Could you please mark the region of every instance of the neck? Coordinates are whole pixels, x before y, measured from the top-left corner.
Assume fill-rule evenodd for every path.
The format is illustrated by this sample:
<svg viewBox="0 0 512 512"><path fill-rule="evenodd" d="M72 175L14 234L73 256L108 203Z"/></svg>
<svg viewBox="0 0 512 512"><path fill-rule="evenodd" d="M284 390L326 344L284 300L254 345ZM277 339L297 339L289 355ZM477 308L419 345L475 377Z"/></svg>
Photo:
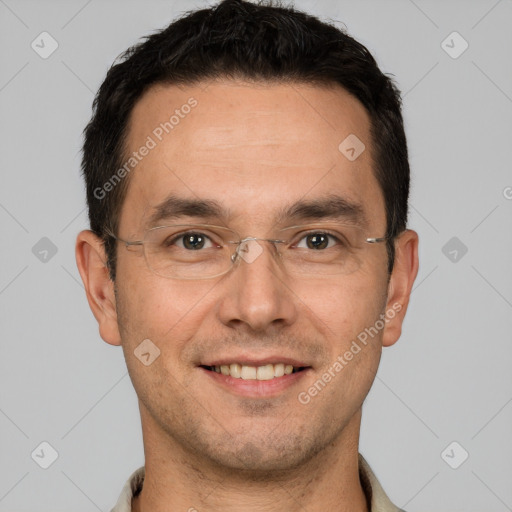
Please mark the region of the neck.
<svg viewBox="0 0 512 512"><path fill-rule="evenodd" d="M145 478L142 492L132 500L132 512L168 512L173 509L194 512L207 512L216 510L254 512L300 511L317 512L328 510L340 512L368 512L369 508L359 477L358 447L361 410L351 420L339 438L299 467L284 471L260 474L232 470L213 465L210 461L198 459L197 455L187 451L154 428L146 414L142 414L145 452Z"/></svg>

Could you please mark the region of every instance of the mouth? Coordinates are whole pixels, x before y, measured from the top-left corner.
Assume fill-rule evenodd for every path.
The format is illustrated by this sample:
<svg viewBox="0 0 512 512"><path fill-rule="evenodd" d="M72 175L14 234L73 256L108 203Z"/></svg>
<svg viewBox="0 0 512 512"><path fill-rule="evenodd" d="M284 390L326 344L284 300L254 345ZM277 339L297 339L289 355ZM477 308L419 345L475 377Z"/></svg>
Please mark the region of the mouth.
<svg viewBox="0 0 512 512"><path fill-rule="evenodd" d="M269 364L258 366L253 366L235 363L210 366L206 365L201 365L201 367L209 371L224 375L236 379L265 381L277 379L306 370L309 367L303 366L294 366L290 364L283 363Z"/></svg>
<svg viewBox="0 0 512 512"><path fill-rule="evenodd" d="M196 367L213 387L218 390L239 397L257 399L282 397L289 394L297 387L304 387L311 380L314 369L311 361L304 359L300 356L294 358L291 354L267 353L260 352L258 355L241 350L236 354L227 354L207 357L209 359L196 361Z"/></svg>

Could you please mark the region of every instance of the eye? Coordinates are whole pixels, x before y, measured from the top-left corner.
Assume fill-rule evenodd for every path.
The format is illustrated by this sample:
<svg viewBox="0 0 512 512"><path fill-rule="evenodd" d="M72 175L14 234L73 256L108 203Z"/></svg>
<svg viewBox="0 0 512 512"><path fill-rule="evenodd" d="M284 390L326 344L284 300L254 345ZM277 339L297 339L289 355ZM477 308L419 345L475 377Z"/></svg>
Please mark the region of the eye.
<svg viewBox="0 0 512 512"><path fill-rule="evenodd" d="M213 247L214 246L212 242L208 236L203 233L197 232L187 232L167 238L164 242L164 247L176 246L182 249L191 250L196 251L201 249Z"/></svg>
<svg viewBox="0 0 512 512"><path fill-rule="evenodd" d="M321 231L317 232L311 232L303 236L295 247L316 250L321 250L325 249L330 248L335 245L341 243L339 239L332 234Z"/></svg>

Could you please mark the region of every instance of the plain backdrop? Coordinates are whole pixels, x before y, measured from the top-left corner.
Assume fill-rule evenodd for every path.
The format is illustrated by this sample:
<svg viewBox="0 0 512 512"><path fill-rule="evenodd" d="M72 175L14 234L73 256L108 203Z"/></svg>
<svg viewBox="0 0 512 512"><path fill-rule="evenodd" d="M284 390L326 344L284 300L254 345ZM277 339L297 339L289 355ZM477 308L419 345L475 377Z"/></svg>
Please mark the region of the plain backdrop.
<svg viewBox="0 0 512 512"><path fill-rule="evenodd" d="M384 352L376 381L364 405L360 447L393 502L411 512L430 511L499 512L512 510L512 257L512 66L512 1L303 0L294 5L340 25L369 48L384 72L393 74L402 92L412 174L409 226L420 234L420 268L401 340ZM93 97L115 57L139 38L167 25L177 15L208 3L203 1L103 1L97 0L49 1L0 0L0 173L0 316L2 337L0 360L0 512L110 511L130 473L144 462L138 403L127 372L121 348L103 343L85 297L74 259L74 243L77 232L87 227L84 187L79 172L82 131L90 116Z"/></svg>

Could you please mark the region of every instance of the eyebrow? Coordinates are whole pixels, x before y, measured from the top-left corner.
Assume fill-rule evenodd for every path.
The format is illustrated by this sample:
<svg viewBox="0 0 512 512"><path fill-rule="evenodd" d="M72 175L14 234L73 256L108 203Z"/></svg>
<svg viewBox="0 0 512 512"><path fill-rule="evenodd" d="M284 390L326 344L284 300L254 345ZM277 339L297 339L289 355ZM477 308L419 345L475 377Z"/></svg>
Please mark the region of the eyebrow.
<svg viewBox="0 0 512 512"><path fill-rule="evenodd" d="M367 221L363 205L336 194L331 194L326 197L319 198L311 200L301 200L281 209L277 216L277 222L281 223L289 221L296 221L325 219L330 220L339 220L363 227L367 225Z"/></svg>
<svg viewBox="0 0 512 512"><path fill-rule="evenodd" d="M340 220L358 226L367 226L367 220L363 206L359 203L335 194L331 194L325 197L308 200L300 200L280 208L275 217L275 221L278 225L290 222L317 220ZM170 195L154 207L153 212L145 223L148 228L159 225L162 221L177 220L186 217L192 217L204 220L219 220L226 222L233 214L219 202L211 199L194 199L179 197L175 195Z"/></svg>

